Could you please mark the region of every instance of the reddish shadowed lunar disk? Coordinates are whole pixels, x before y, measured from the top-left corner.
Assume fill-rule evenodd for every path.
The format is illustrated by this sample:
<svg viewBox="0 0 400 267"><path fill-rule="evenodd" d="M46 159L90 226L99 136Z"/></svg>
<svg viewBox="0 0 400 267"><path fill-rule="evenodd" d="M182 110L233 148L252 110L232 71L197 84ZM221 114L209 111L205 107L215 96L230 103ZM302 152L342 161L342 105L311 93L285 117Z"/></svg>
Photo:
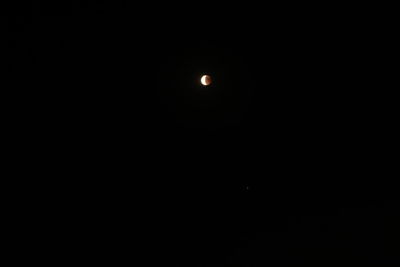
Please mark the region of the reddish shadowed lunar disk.
<svg viewBox="0 0 400 267"><path fill-rule="evenodd" d="M207 86L211 84L212 80L211 82L211 77L208 75L203 75L201 79L201 83L203 86Z"/></svg>

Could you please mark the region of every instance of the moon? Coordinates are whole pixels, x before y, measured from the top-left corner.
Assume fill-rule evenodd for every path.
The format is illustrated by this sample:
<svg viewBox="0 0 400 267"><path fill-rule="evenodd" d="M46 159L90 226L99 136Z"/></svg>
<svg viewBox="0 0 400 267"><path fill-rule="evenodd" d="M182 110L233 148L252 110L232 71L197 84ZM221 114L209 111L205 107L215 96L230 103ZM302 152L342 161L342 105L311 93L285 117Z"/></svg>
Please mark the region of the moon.
<svg viewBox="0 0 400 267"><path fill-rule="evenodd" d="M201 83L203 86L207 86L211 84L211 77L208 75L203 75L201 78Z"/></svg>

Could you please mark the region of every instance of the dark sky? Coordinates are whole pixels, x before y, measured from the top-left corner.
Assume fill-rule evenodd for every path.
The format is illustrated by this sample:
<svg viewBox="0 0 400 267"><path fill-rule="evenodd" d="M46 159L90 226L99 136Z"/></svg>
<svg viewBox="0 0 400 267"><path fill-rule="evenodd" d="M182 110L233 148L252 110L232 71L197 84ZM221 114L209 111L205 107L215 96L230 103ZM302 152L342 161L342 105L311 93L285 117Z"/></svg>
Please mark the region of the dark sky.
<svg viewBox="0 0 400 267"><path fill-rule="evenodd" d="M387 179L391 177L388 165L394 162L382 149L391 146L387 138L393 134L393 106L386 103L380 88L379 53L372 53L378 47L369 24L356 16L353 9L341 13L329 12L332 8L283 5L256 6L233 4L218 7L213 3L184 4L154 3L147 7L121 1L94 1L77 4L55 4L51 6L39 2L16 10L17 14L3 16L7 32L6 74L13 80L11 91L17 102L13 112L19 119L18 137L33 147L33 154L44 154L51 158L43 167L50 176L43 183L46 193L41 199L41 211L32 212L39 220L49 216L54 218L54 240L88 251L78 255L102 261L132 260L135 242L149 249L152 258L184 266L261 266L305 263L309 265L336 266L344 262L385 264L395 261L395 242L399 236L395 225L399 222L397 194ZM211 75L213 82L208 88L199 84L202 74ZM65 256L61 251L58 261Z"/></svg>

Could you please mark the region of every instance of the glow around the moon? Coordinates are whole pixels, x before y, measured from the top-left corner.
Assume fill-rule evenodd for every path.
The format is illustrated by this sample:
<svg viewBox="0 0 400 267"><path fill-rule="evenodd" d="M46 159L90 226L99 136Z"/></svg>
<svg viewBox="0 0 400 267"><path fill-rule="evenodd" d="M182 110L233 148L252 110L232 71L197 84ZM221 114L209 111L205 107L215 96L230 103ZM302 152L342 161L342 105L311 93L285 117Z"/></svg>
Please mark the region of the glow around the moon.
<svg viewBox="0 0 400 267"><path fill-rule="evenodd" d="M203 75L201 78L201 84L205 86L207 86L211 84L211 77L208 75Z"/></svg>

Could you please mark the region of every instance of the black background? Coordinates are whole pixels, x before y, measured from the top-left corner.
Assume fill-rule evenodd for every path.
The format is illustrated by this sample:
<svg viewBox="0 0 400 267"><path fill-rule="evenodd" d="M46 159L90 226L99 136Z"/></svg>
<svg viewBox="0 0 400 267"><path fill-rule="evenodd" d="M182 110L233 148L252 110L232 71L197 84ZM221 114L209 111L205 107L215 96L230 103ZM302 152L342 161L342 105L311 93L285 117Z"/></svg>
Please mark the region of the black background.
<svg viewBox="0 0 400 267"><path fill-rule="evenodd" d="M147 259L185 266L256 266L297 264L336 265L344 262L384 264L396 262L398 211L397 193L389 180L396 177L388 167L396 161L389 156L392 145L388 140L394 133L393 117L394 107L384 90L380 58L384 57L374 25L362 17L361 7L328 7L281 5L258 6L233 4L218 6L212 3L185 4L153 3L146 7L120 1L104 1L48 5L40 2L15 9L16 14L4 16L7 38L5 73L11 78L10 90L14 104L9 113L16 116L14 134L27 152L26 157L32 166L27 169L36 179L21 183L21 187L36 188L30 201L22 201L27 218L21 227L29 225L32 248L43 242L46 248L34 256L59 261L136 261L140 254L137 245L149 252ZM208 87L202 87L199 81L202 74L210 74L214 82ZM37 234L39 228L50 235Z"/></svg>

